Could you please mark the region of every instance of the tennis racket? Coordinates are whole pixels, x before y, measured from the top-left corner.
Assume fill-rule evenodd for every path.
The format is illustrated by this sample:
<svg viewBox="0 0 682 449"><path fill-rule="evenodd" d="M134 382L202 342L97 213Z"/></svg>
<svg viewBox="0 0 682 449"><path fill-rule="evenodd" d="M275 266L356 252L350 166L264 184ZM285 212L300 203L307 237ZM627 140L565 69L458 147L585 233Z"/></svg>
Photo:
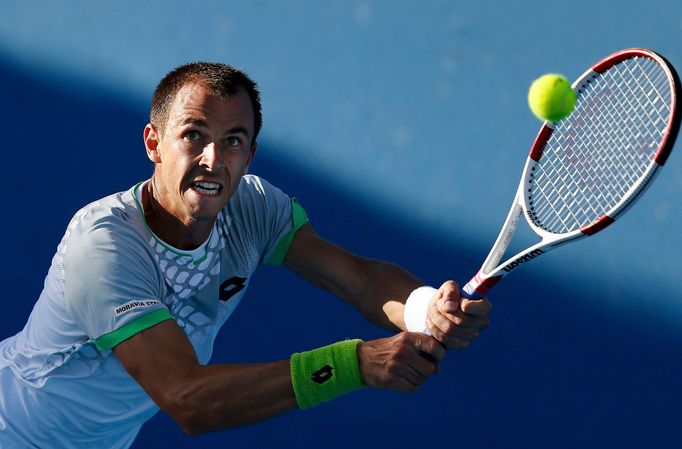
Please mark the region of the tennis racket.
<svg viewBox="0 0 682 449"><path fill-rule="evenodd" d="M597 233L609 226L634 204L655 178L671 152L680 124L680 112L677 107L677 97L680 91L680 80L672 65L663 57L648 49L634 48L617 52L601 60L579 77L572 85L577 95L574 111L566 118L556 123L544 122L530 150L513 203L497 239L479 271L462 289L464 298L480 299L507 274L557 247ZM501 262L522 215L540 241Z"/></svg>

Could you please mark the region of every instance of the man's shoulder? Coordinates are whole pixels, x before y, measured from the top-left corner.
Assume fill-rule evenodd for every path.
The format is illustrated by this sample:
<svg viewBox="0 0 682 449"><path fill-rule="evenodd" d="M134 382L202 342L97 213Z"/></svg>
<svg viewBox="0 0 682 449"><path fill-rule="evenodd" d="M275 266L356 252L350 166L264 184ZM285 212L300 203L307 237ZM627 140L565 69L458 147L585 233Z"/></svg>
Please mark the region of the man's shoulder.
<svg viewBox="0 0 682 449"><path fill-rule="evenodd" d="M99 218L111 216L116 217L124 217L128 219L132 218L141 213L139 203L134 192L136 185L127 190L114 193L93 201L80 208L74 215L72 220L81 220L86 217Z"/></svg>
<svg viewBox="0 0 682 449"><path fill-rule="evenodd" d="M256 200L260 202L269 199L267 198L287 196L282 190L268 182L267 180L259 176L251 174L245 174L242 178L235 195L233 196L238 202L241 201Z"/></svg>
<svg viewBox="0 0 682 449"><path fill-rule="evenodd" d="M257 175L251 174L247 174L243 176L237 191L243 190L246 191L253 191L263 193L267 190L274 187L268 181L261 177Z"/></svg>
<svg viewBox="0 0 682 449"><path fill-rule="evenodd" d="M144 228L144 221L140 206L135 196L134 187L125 191L114 193L94 201L84 206L75 213L68 226L67 235L76 234L89 237L105 235L111 237L125 237L131 231L135 231L134 235Z"/></svg>

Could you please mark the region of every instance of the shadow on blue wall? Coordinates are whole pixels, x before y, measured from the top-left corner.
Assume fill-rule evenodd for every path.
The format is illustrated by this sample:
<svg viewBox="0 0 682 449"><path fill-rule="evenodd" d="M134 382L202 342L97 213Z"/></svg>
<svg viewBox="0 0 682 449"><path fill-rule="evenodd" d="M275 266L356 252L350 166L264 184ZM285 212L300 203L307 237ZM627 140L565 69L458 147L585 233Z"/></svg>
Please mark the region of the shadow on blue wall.
<svg viewBox="0 0 682 449"><path fill-rule="evenodd" d="M535 278L536 293L526 298L520 288L532 278L523 271L494 291L493 326L469 350L450 353L439 374L413 396L366 389L310 411L299 411L250 427L189 439L162 412L144 427L134 447L322 447L326 448L409 447L446 443L459 447L569 447L673 447L679 443L681 342L657 337L651 341L627 325L586 305L598 301L598 294L574 302L570 282ZM4 163L2 198L4 220L0 221L5 253L1 282L4 287L3 312L0 316L0 338L20 330L39 294L51 257L72 214L81 206L106 194L125 189L152 172L142 147L141 132L146 120L145 108L88 81L64 79L32 69L19 68L0 60ZM339 186L290 164L278 154L278 143L265 141L251 169L300 199L319 234L358 253L401 263L432 285L453 276L463 280L478 267L490 242L480 242L481 253L473 254L465 248L476 247L463 236L461 248L444 244L422 223L408 217L390 216L374 198L351 197ZM344 338L370 339L388 334L364 322L357 312L301 281L286 270L270 268L259 271L249 293L216 342L213 361L220 363L256 362L287 358L291 352L317 347Z"/></svg>

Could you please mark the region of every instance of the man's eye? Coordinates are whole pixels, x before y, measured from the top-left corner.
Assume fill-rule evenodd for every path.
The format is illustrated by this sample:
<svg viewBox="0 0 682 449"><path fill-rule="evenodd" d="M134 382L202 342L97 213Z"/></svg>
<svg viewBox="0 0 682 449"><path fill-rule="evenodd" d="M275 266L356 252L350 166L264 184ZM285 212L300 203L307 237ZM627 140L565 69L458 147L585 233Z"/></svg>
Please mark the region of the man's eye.
<svg viewBox="0 0 682 449"><path fill-rule="evenodd" d="M226 139L227 146L232 147L232 148L240 146L241 142L241 140L237 137L230 137Z"/></svg>
<svg viewBox="0 0 682 449"><path fill-rule="evenodd" d="M198 131L192 130L190 131L188 131L185 135L186 138L191 141L195 141L199 140L200 136L200 134Z"/></svg>

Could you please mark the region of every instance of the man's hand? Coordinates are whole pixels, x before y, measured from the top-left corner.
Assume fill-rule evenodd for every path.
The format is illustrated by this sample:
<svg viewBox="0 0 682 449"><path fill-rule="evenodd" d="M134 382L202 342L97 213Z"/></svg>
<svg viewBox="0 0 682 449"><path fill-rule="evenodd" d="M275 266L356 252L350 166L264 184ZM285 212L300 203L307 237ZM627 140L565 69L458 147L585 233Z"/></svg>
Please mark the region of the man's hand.
<svg viewBox="0 0 682 449"><path fill-rule="evenodd" d="M360 368L363 378L370 387L387 388L405 392L415 392L419 386L423 384L427 377L437 372L439 368L439 363L444 357L446 352L444 347L432 337L419 333L403 332L392 337L365 342L359 345L357 350Z"/></svg>
<svg viewBox="0 0 682 449"><path fill-rule="evenodd" d="M491 304L486 298L475 300L461 298L458 284L452 281L447 281L439 289L437 294L433 297L429 306L427 317L427 328L434 338L449 349L462 349L467 347L472 341L478 337L480 330L487 328L489 324L488 316L492 308Z"/></svg>

